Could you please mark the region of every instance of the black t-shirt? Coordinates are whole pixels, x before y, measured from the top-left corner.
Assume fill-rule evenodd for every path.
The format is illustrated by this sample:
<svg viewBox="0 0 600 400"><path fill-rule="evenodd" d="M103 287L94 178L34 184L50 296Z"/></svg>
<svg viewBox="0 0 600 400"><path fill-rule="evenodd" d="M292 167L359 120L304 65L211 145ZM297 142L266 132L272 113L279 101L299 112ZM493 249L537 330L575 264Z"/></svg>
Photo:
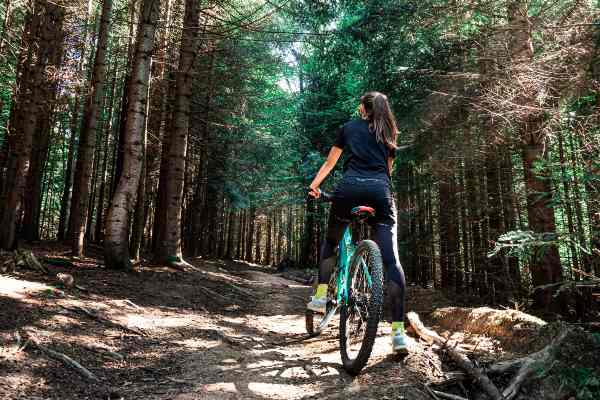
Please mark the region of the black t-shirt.
<svg viewBox="0 0 600 400"><path fill-rule="evenodd" d="M347 123L338 130L336 139L334 146L344 149L346 156L343 169L345 176L353 176L373 178L389 178L390 174L388 170L387 159L395 157L395 149L390 149L382 142L378 142L376 136L369 128L369 123L365 120L354 120Z"/></svg>

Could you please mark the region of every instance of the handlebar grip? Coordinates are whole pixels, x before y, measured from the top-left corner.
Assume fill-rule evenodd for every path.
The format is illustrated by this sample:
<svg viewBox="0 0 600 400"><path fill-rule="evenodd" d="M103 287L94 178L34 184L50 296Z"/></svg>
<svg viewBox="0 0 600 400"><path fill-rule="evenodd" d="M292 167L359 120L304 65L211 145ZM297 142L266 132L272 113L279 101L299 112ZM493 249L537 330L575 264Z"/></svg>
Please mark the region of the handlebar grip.
<svg viewBox="0 0 600 400"><path fill-rule="evenodd" d="M309 200L323 202L332 202L333 200L333 194L322 190L320 190L320 194L319 198L315 198L309 195L308 198Z"/></svg>

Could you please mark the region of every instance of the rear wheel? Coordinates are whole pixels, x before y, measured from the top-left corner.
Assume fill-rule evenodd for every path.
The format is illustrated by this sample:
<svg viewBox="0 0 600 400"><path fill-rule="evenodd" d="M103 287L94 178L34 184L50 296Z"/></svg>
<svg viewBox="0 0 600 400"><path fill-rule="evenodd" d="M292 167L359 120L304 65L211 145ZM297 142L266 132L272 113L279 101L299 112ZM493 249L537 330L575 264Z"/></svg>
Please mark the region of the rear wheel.
<svg viewBox="0 0 600 400"><path fill-rule="evenodd" d="M337 276L338 270L337 265L331 276L328 286L327 296L328 300L325 314L316 313L310 310L306 309L305 316L305 324L307 333L311 336L318 336L322 331L325 327L321 327L321 323L324 319L330 312L334 306L334 302L337 296Z"/></svg>
<svg viewBox="0 0 600 400"><path fill-rule="evenodd" d="M376 243L370 240L364 240L359 243L350 264L348 284L348 298L346 303L342 305L340 317L340 346L342 362L346 371L352 374L358 374L366 364L371 353L375 340L383 306L383 265L380 251Z"/></svg>

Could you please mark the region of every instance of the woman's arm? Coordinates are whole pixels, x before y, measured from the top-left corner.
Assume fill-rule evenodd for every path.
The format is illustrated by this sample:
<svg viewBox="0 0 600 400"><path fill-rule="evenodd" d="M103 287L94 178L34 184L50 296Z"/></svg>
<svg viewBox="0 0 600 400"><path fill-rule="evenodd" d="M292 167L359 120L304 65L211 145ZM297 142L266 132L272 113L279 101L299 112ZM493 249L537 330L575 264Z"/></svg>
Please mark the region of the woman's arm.
<svg viewBox="0 0 600 400"><path fill-rule="evenodd" d="M390 157L388 157L387 164L388 164L388 168L390 176L392 175L393 168L394 158Z"/></svg>
<svg viewBox="0 0 600 400"><path fill-rule="evenodd" d="M310 185L310 190L309 194L315 198L319 198L320 192L318 189L322 182L324 181L336 164L343 151L340 147L333 146L330 151L326 161L323 164L313 181Z"/></svg>

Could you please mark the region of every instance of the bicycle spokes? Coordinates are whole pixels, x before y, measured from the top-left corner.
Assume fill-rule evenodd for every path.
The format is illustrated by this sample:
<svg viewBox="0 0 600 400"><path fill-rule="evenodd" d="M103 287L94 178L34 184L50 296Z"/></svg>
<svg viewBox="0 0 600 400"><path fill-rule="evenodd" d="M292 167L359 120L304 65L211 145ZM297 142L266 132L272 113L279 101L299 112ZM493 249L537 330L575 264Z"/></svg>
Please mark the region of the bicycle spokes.
<svg viewBox="0 0 600 400"><path fill-rule="evenodd" d="M357 262L353 263L354 267L350 272L348 299L347 307L348 311L347 336L348 341L347 346L349 353L354 353L359 351L363 340L369 316L369 305L371 298L371 278L366 258L364 254L357 254Z"/></svg>

